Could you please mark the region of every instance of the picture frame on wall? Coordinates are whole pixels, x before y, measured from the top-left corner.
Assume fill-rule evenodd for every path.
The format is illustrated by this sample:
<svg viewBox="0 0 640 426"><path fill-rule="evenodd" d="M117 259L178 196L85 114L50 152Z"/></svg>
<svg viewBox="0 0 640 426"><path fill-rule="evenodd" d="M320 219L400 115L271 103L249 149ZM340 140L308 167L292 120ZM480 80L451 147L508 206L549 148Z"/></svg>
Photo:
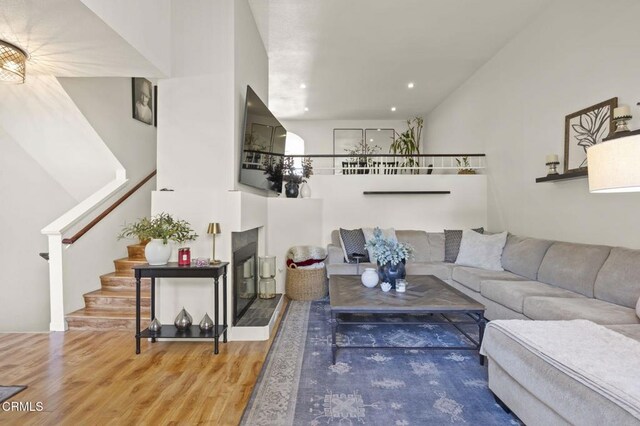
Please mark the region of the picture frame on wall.
<svg viewBox="0 0 640 426"><path fill-rule="evenodd" d="M618 105L618 98L615 97L565 116L565 123L564 173L587 169L587 156L586 152L589 147L599 143L614 129L613 116L613 111Z"/></svg>
<svg viewBox="0 0 640 426"><path fill-rule="evenodd" d="M152 82L146 79L138 77L134 77L132 80L132 110L133 118L146 124L153 125L153 107Z"/></svg>

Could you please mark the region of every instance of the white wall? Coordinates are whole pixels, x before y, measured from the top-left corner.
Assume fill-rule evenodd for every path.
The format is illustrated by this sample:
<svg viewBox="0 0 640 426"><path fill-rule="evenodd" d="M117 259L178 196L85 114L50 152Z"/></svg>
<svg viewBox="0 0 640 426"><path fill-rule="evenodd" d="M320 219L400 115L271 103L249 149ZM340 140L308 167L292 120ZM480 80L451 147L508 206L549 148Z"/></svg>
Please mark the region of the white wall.
<svg viewBox="0 0 640 426"><path fill-rule="evenodd" d="M40 234L40 230L54 218L60 215L76 203L75 199L58 183L14 140L0 126L0 197L2 204L0 211L0 233L3 237L0 243L0 268L2 275L0 282L0 332L25 331L44 331L49 329L49 272L47 262L39 257L38 253L48 251L47 238Z"/></svg>
<svg viewBox="0 0 640 426"><path fill-rule="evenodd" d="M553 3L490 61L428 116L425 123L426 139L436 152L455 150L486 151L488 170L489 230L496 231L505 229L518 234L569 241L618 245L640 248L640 234L628 231L637 229L637 213L640 208L640 194L589 194L587 179L556 183L535 184L535 178L546 175L545 154L556 153L562 157L564 149L564 116L617 95L620 104L631 105L634 117L631 128L640 128L640 110L634 105L639 101L637 89L640 85L640 29L635 19L640 13L640 2L629 0L600 1L596 0L569 0Z"/></svg>
<svg viewBox="0 0 640 426"><path fill-rule="evenodd" d="M123 38L135 48L148 60L164 74L169 75L171 71L171 51L168 47L170 43L170 24L171 0L138 0L133 2L128 0L82 0L83 3L104 21Z"/></svg>
<svg viewBox="0 0 640 426"><path fill-rule="evenodd" d="M64 237L69 237L152 172L156 167L156 128L132 118L131 93L131 78L59 78L60 83L91 126L113 154L125 168L128 180L127 185L98 208L85 220L71 228ZM65 314L84 307L83 294L100 288L99 276L114 271L113 260L127 257L126 245L137 243L133 240L117 241L116 236L124 224L149 215L151 208L151 192L155 187L155 177L147 183L75 243L67 248L64 253L65 264L64 273L65 292L64 296Z"/></svg>
<svg viewBox="0 0 640 426"><path fill-rule="evenodd" d="M78 201L83 200L115 178L117 171L123 167L90 125L58 81L53 76L30 76L24 85L0 85L0 126L68 192Z"/></svg>
<svg viewBox="0 0 640 426"><path fill-rule="evenodd" d="M265 100L268 95L268 61L264 46L257 32L251 11L246 0L217 2L202 0L190 2L187 8L175 1L172 8L172 57L173 77L159 81L158 186L173 189L173 192L153 192L152 213L165 211L189 222L200 236L196 241L189 243L193 257L211 257L212 237L206 234L207 223L220 222L222 233L216 237L216 257L225 261L231 261L231 233L259 227L263 241L267 222L267 204L263 191L254 191L238 184L239 156L243 122L246 87L248 83ZM203 285L201 280L168 280L163 280L158 292L158 317L163 323L171 322L183 304L198 322L205 312L212 314L212 284ZM231 316L231 292L229 292L229 319ZM264 240L258 249L264 251ZM233 278L229 271L229 284Z"/></svg>

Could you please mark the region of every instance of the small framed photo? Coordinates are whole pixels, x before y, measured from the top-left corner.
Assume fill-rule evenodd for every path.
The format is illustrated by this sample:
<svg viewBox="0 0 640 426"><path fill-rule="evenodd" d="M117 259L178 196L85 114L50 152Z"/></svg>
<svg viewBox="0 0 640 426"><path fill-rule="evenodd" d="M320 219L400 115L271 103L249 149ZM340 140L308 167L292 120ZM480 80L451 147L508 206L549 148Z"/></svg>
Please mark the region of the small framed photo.
<svg viewBox="0 0 640 426"><path fill-rule="evenodd" d="M576 112L565 117L565 140L564 163L564 173L575 171L587 169L587 156L586 152L589 147L599 143L610 134L613 128L613 111L618 105L618 98L616 97L605 101Z"/></svg>
<svg viewBox="0 0 640 426"><path fill-rule="evenodd" d="M153 125L153 109L152 82L144 78L134 77L132 80L132 108L133 118L149 125Z"/></svg>

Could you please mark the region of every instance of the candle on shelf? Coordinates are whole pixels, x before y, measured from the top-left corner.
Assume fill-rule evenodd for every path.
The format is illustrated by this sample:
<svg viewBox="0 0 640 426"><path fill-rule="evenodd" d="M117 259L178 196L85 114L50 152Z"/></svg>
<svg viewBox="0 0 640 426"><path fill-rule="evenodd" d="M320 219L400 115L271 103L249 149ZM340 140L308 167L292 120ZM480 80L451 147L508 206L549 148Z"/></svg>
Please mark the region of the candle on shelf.
<svg viewBox="0 0 640 426"><path fill-rule="evenodd" d="M271 275L270 267L270 263L268 262L264 262L263 265L263 272L262 277L265 278L269 278Z"/></svg>
<svg viewBox="0 0 640 426"><path fill-rule="evenodd" d="M559 158L557 154L551 154L546 156L546 164L551 163L555 163L559 162Z"/></svg>
<svg viewBox="0 0 640 426"><path fill-rule="evenodd" d="M630 111L630 107L626 105L622 105L614 109L614 113L613 115L614 119L625 117L630 117L631 115Z"/></svg>

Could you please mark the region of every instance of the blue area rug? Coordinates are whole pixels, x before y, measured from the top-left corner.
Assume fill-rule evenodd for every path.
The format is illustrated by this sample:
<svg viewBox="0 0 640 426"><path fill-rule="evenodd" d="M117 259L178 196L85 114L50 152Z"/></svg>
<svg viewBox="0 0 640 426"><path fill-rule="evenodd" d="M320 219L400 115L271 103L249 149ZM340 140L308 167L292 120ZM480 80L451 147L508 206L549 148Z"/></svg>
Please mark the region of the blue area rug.
<svg viewBox="0 0 640 426"><path fill-rule="evenodd" d="M359 349L339 350L336 365L331 362L331 333L329 304L325 301L313 302L293 302L289 306L240 424L252 426L271 425L440 425L448 424L503 425L520 424L517 419L503 411L495 402L487 386L487 368L480 365L477 351L402 349ZM425 324L405 324L410 318L387 318L388 325L365 324L340 327L337 338L339 346L452 346L469 345L468 341L454 327L435 325L428 322L442 320L435 317L421 317ZM463 326L465 331L477 339L477 326ZM358 320L378 321L382 318L370 315L358 315Z"/></svg>

